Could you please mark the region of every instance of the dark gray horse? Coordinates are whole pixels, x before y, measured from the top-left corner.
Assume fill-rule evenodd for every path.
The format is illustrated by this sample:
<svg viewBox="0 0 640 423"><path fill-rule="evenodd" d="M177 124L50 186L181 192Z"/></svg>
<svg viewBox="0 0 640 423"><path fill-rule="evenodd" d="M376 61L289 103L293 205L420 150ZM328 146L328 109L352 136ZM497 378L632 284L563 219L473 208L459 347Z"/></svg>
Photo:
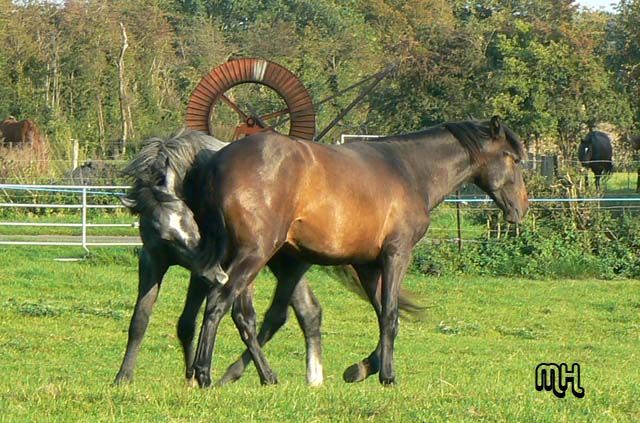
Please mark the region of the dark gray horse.
<svg viewBox="0 0 640 423"><path fill-rule="evenodd" d="M579 160L584 167L592 170L595 176L595 183L598 190L600 189L600 180L603 174L607 174L613 172L612 152L611 139L607 133L600 131L591 131L584 139L581 143L578 150L578 156ZM588 184L588 176L586 180Z"/></svg>
<svg viewBox="0 0 640 423"><path fill-rule="evenodd" d="M130 324L126 353L114 383L131 380L138 352L165 273L171 265L179 265L191 271L197 247L200 241L200 234L191 211L182 200L182 185L183 179L198 155L212 155L226 144L203 133L191 131L184 131L169 139L152 138L146 141L144 148L122 172L134 180L133 190L121 201L133 212L140 216L140 233L143 243L139 256L139 278L138 295ZM266 314L264 322L256 339L248 339L246 334L255 332L255 311L251 304L250 293L237 299L232 311L234 321L248 349L227 371L219 383L225 383L239 378L251 360L250 350L267 342L286 321L289 299L306 339L307 359L307 382L312 385L320 385L323 381L320 332L321 307L306 281L302 279L293 294L284 296L277 290L272 304ZM187 380L191 380L194 374L192 366L194 354L192 343L194 337L197 314L209 288L207 282L191 273L184 309L178 321L177 333L183 349ZM285 286L298 281L287 281L286 271L288 264L283 257L277 256L269 262L269 267L279 281L279 286ZM274 383L277 379L273 373L263 375L259 372L262 383ZM264 357L253 358L260 360Z"/></svg>
<svg viewBox="0 0 640 423"><path fill-rule="evenodd" d="M68 174L73 184L80 185L97 185L101 183L113 184L116 179L118 172L117 166L101 160L89 160L73 170Z"/></svg>

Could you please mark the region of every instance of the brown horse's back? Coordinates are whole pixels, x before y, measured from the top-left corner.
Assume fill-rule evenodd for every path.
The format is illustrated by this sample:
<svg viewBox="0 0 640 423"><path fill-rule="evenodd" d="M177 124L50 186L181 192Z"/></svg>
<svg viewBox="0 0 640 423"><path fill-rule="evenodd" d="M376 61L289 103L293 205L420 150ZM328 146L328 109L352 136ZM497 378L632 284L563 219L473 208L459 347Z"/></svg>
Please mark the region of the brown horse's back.
<svg viewBox="0 0 640 423"><path fill-rule="evenodd" d="M246 223L230 230L237 244L252 243L257 235L277 242L308 257L311 261L327 263L370 261L377 257L390 229L398 227L398 223L407 213L424 212L424 208L409 201L399 202L398 198L412 201L412 194L403 183L396 170L375 149L367 152L292 139L275 133L266 133L239 141L222 151L214 160L220 171L210 179L215 186L216 197L221 201L226 222L237 222L238 216Z"/></svg>

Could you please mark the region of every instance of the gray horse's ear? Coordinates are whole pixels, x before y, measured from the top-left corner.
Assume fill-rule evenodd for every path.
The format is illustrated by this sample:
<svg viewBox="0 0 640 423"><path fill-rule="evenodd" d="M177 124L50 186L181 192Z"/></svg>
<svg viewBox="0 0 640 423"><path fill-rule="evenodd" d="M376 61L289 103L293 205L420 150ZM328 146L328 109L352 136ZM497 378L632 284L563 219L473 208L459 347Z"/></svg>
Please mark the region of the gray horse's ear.
<svg viewBox="0 0 640 423"><path fill-rule="evenodd" d="M490 123L490 128L491 136L492 138L496 138L500 137L503 133L502 123L500 117L496 115L495 115L491 118Z"/></svg>
<svg viewBox="0 0 640 423"><path fill-rule="evenodd" d="M130 209L134 209L137 205L137 201L133 198L130 197L126 195L124 195L119 197L119 199L124 206Z"/></svg>

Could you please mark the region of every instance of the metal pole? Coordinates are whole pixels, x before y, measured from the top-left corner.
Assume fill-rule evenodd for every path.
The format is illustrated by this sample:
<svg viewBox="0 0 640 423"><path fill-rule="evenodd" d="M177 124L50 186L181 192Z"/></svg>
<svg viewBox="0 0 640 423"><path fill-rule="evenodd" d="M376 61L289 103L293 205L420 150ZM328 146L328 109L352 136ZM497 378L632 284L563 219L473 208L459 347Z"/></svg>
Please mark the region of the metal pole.
<svg viewBox="0 0 640 423"><path fill-rule="evenodd" d="M344 109L334 119L321 133L314 137L314 141L319 141L354 107L366 96L373 90L374 87L392 71L396 68L396 65L389 65L386 69L375 75L374 80L372 83L362 90L360 94Z"/></svg>
<svg viewBox="0 0 640 423"><path fill-rule="evenodd" d="M82 191L82 246L85 251L89 253L87 246L87 188L83 186Z"/></svg>
<svg viewBox="0 0 640 423"><path fill-rule="evenodd" d="M457 226L458 244L458 248L459 252L462 251L462 241L461 220L461 207L460 196L460 192L458 189L456 192L456 197L458 201L456 203Z"/></svg>

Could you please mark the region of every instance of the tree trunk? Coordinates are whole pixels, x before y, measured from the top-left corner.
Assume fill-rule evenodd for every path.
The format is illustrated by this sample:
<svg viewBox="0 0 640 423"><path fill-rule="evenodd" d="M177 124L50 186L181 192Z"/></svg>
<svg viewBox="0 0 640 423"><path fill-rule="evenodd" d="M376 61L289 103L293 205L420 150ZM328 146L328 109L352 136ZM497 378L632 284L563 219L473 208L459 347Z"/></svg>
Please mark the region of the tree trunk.
<svg viewBox="0 0 640 423"><path fill-rule="evenodd" d="M103 155L107 152L105 148L105 132L104 115L102 103L102 99L100 93L97 96L97 111L98 129L99 131L98 136L98 140L101 152Z"/></svg>
<svg viewBox="0 0 640 423"><path fill-rule="evenodd" d="M121 118L121 125L120 154L125 154L129 135L132 135L133 131L133 127L131 119L131 114L129 102L127 97L124 64L124 59L125 53L128 47L128 40L126 30L124 25L121 21L120 23L122 38L122 44L119 58L117 64L119 87L119 94Z"/></svg>

